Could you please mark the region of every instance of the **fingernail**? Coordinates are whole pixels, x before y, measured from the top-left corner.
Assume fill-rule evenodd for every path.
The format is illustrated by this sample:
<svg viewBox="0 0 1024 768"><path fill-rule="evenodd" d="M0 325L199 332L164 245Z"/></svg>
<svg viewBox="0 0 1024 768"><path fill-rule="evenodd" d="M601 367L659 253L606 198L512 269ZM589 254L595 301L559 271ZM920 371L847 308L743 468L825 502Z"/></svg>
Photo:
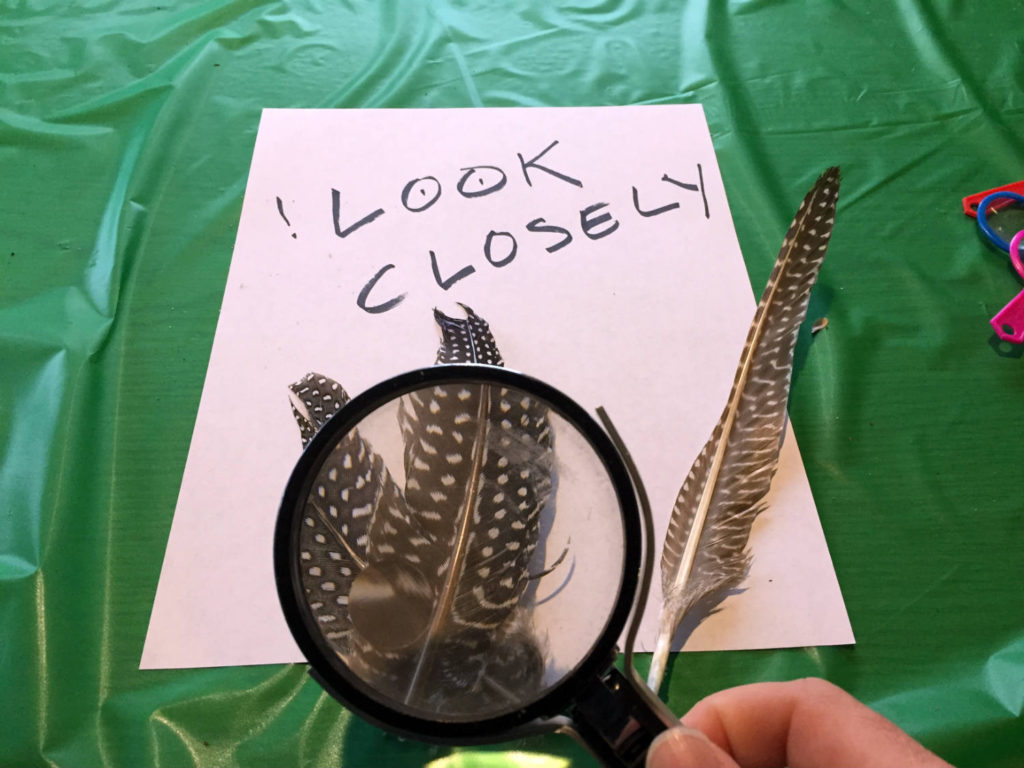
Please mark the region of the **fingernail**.
<svg viewBox="0 0 1024 768"><path fill-rule="evenodd" d="M680 725L663 732L653 740L648 750L646 761L646 768L717 768L723 765L720 752L702 732Z"/></svg>

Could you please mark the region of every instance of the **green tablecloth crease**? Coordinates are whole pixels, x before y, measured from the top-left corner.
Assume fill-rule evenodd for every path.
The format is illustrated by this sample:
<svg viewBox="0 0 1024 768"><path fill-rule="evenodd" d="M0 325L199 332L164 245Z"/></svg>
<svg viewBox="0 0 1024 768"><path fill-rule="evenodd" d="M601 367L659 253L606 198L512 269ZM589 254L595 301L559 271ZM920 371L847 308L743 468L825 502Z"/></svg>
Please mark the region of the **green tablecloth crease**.
<svg viewBox="0 0 1024 768"><path fill-rule="evenodd" d="M958 206L964 195L1024 178L1024 4L919 0L810 3L783 0L541 3L191 0L163 5L117 0L8 0L0 4L0 766L556 766L593 764L566 736L538 737L488 748L452 749L398 740L348 715L297 666L139 672L138 664L218 315L261 107L371 108L702 103L705 108L752 284L760 291L796 202L823 167L840 163L845 179L835 234L808 317L828 317L827 331L800 336L790 412L858 643L853 647L678 655L664 690L679 715L710 691L745 682L821 675L848 689L954 764L1018 766L1024 752L1024 365L1020 349L994 343L988 319L1024 287L1005 255L987 246Z"/></svg>

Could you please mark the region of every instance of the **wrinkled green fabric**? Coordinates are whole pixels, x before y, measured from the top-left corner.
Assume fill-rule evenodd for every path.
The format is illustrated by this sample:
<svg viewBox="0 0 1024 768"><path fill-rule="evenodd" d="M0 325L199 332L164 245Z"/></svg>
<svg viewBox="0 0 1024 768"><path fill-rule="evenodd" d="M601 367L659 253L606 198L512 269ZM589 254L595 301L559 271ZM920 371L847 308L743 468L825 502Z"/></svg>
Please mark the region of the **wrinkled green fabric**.
<svg viewBox="0 0 1024 768"><path fill-rule="evenodd" d="M219 310L261 107L462 107L700 102L704 104L752 282L762 286L795 203L824 166L842 164L845 179L835 235L808 317L828 317L828 330L800 338L790 411L858 642L857 646L675 656L665 690L677 714L710 691L746 682L820 674L847 688L953 763L1016 766L1024 753L1024 488L1024 363L1019 350L992 343L988 319L1024 287L1004 255L987 247L957 205L963 195L1024 178L1024 3L929 2L577 2L559 7L465 1L308 3L213 0L155 5L124 0L7 0L0 7L0 764L5 766L588 765L591 759L565 736L546 736L488 748L451 749L397 740L348 715L296 666L141 672L137 668Z"/></svg>

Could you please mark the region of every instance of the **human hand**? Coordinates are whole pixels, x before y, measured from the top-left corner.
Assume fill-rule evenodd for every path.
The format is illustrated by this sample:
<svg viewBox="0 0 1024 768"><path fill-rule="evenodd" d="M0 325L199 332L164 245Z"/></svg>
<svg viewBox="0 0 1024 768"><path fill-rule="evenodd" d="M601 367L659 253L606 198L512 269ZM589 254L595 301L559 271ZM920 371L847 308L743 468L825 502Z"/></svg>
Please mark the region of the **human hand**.
<svg viewBox="0 0 1024 768"><path fill-rule="evenodd" d="M834 685L819 679L810 678L791 682L751 684L721 691L700 701L682 719L683 727L673 728L658 736L648 750L646 768L812 768L889 768L950 768L949 764L934 755L891 722Z"/></svg>

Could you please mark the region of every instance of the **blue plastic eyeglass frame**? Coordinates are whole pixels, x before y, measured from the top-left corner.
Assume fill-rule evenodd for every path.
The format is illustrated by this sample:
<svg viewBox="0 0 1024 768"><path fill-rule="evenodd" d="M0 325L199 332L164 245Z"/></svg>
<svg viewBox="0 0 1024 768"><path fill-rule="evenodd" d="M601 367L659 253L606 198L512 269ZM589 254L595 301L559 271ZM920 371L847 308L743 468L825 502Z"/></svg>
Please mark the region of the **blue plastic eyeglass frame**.
<svg viewBox="0 0 1024 768"><path fill-rule="evenodd" d="M1024 208L1024 195L1008 191L997 191L988 195L979 202L977 210L977 224L987 239L994 245L1003 251L1009 253L1010 244L992 228L988 221L987 211L992 202L1000 200L1009 200L1017 202L1020 206Z"/></svg>

